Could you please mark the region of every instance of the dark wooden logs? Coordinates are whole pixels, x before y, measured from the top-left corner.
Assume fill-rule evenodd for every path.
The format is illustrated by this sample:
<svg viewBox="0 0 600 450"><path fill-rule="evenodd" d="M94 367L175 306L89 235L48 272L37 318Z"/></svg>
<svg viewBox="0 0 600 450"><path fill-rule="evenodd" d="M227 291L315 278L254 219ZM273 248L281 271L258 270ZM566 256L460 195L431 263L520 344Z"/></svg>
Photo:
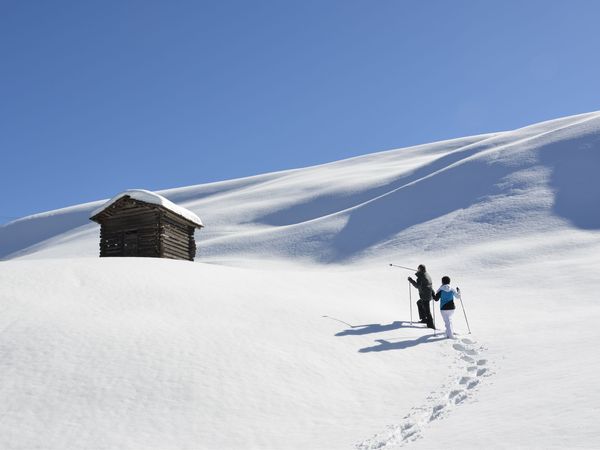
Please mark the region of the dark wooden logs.
<svg viewBox="0 0 600 450"><path fill-rule="evenodd" d="M132 256L145 257L157 257L177 259L193 260L196 254L196 248L194 233L197 225L161 206L143 202L125 196L90 219L101 224L100 237L100 257Z"/></svg>

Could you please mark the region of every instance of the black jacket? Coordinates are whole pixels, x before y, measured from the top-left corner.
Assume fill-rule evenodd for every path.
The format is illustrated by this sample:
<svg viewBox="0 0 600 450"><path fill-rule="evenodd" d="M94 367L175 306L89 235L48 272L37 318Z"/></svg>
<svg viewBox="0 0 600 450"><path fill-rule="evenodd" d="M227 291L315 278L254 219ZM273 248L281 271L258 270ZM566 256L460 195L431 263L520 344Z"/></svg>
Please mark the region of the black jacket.
<svg viewBox="0 0 600 450"><path fill-rule="evenodd" d="M432 280L430 276L427 272L418 272L414 274L417 278L416 282L410 279L411 284L418 289L420 299L427 301L431 300L433 295L432 284Z"/></svg>

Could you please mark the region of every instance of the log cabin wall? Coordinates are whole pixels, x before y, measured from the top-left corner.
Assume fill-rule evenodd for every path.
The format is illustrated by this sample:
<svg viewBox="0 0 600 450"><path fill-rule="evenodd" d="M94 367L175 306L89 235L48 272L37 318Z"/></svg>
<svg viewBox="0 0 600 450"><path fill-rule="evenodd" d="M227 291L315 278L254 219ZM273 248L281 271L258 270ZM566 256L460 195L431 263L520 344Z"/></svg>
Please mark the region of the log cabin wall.
<svg viewBox="0 0 600 450"><path fill-rule="evenodd" d="M144 257L156 257L188 260L193 261L196 254L196 248L194 233L197 225L161 206L134 200L129 197L123 197L91 219L101 224L100 237L100 257L109 257L135 256Z"/></svg>
<svg viewBox="0 0 600 450"><path fill-rule="evenodd" d="M160 214L158 208L136 202L129 199L124 199L103 212L104 217L101 224L100 237L100 257L121 256L160 257L158 220Z"/></svg>
<svg viewBox="0 0 600 450"><path fill-rule="evenodd" d="M178 217L168 211L162 211L160 219L160 239L161 257L192 260L195 258L196 248L194 237L194 233L195 227L188 225Z"/></svg>

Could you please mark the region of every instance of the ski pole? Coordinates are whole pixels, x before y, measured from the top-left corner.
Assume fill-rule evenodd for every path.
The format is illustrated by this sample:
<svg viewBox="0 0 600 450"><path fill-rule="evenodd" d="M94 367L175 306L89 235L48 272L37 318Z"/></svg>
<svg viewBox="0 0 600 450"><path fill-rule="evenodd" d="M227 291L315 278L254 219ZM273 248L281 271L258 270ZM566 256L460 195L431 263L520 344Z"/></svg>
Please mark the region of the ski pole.
<svg viewBox="0 0 600 450"><path fill-rule="evenodd" d="M462 307L466 323L468 328L469 334L471 334L471 332L467 317L466 313L462 299L462 296L459 297L461 303L461 307ZM457 290L459 293L460 295L460 290L457 286Z"/></svg>
<svg viewBox="0 0 600 450"><path fill-rule="evenodd" d="M413 325L412 306L412 302L411 285L409 280L408 282L409 295L409 299L410 317L411 325Z"/></svg>
<svg viewBox="0 0 600 450"><path fill-rule="evenodd" d="M436 301L432 300L432 314L434 329L434 338L437 334L437 329L435 323L435 302Z"/></svg>
<svg viewBox="0 0 600 450"><path fill-rule="evenodd" d="M403 266L390 263L389 266L396 267L408 270L415 271L416 273L416 269L411 268Z"/></svg>

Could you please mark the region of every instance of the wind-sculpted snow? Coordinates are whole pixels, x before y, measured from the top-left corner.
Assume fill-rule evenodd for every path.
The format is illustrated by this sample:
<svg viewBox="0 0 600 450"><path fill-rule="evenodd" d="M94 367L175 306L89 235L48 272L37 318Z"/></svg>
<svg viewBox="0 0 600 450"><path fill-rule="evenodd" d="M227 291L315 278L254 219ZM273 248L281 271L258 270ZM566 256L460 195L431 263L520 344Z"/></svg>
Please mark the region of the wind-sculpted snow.
<svg viewBox="0 0 600 450"><path fill-rule="evenodd" d="M94 206L84 205L27 217L20 219L0 227L0 259L10 255L17 254L21 251L37 245L51 238L87 225L90 229L93 227L89 222L89 216L94 207L97 203L92 204Z"/></svg>
<svg viewBox="0 0 600 450"><path fill-rule="evenodd" d="M207 227L197 234L199 260L275 258L291 258L323 263L344 263L368 260L375 251L380 256L415 240L415 234L426 240L435 239L439 247L445 247L465 231L492 239L520 232L537 232L560 219L583 229L597 229L600 225L599 201L600 191L594 175L600 161L600 114L591 113L542 123L512 131L478 136L389 151L318 166L205 185L167 190L160 193L203 217ZM100 202L37 215L0 227L0 257L7 258L30 253L38 257L67 256L95 256L97 235L89 225L86 233L68 234L87 223L87 216Z"/></svg>
<svg viewBox="0 0 600 450"><path fill-rule="evenodd" d="M552 142L545 146L540 155L541 164L549 168L551 172L549 183L550 187L554 193L554 203L552 211L555 215L566 219L579 228L583 229L596 230L600 229L600 184L598 180L598 174L600 167L600 136L597 129L593 128L583 134L565 141Z"/></svg>

